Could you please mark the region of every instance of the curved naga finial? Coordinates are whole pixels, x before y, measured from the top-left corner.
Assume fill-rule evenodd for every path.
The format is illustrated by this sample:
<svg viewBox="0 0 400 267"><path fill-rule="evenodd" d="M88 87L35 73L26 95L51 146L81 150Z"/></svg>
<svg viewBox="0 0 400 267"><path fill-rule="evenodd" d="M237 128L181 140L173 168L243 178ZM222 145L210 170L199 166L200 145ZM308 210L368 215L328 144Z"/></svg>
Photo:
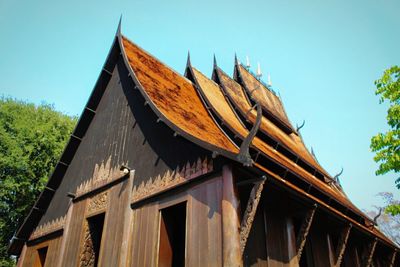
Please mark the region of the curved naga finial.
<svg viewBox="0 0 400 267"><path fill-rule="evenodd" d="M251 130L247 136L243 141L240 147L240 150L238 155L237 158L244 166L251 166L253 163L249 150L250 145L260 127L262 116L262 109L260 104L256 103L255 107L257 108L257 114L256 121Z"/></svg>
<svg viewBox="0 0 400 267"><path fill-rule="evenodd" d="M305 120L303 120L303 123L299 126L295 125L298 126L296 128L296 132L299 132L300 129L304 127L305 123Z"/></svg>
<svg viewBox="0 0 400 267"><path fill-rule="evenodd" d="M318 162L318 160L313 149L313 147L311 147L311 153L314 159Z"/></svg>
<svg viewBox="0 0 400 267"><path fill-rule="evenodd" d="M342 167L340 172L333 177L333 178L335 182L339 183L339 177L343 172L343 167Z"/></svg>
<svg viewBox="0 0 400 267"><path fill-rule="evenodd" d="M377 221L378 219L381 215L382 211L382 207L380 207L379 210L378 214L373 218L374 225L378 226L376 225L378 225Z"/></svg>

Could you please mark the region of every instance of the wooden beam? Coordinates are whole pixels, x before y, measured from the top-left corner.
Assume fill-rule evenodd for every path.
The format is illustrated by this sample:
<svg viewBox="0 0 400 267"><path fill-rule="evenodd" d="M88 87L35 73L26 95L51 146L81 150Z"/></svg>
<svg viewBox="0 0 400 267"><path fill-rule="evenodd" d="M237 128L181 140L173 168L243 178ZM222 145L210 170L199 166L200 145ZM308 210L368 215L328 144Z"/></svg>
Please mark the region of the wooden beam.
<svg viewBox="0 0 400 267"><path fill-rule="evenodd" d="M343 257L346 247L347 243L350 233L352 226L352 224L350 224L341 232L336 250L335 267L340 267Z"/></svg>
<svg viewBox="0 0 400 267"><path fill-rule="evenodd" d="M223 183L222 194L222 218L223 240L223 266L243 266L242 257L240 250L240 235L239 228L240 230L239 209L239 200L236 193L235 185L232 171L232 167L229 165L224 165L222 169L222 179Z"/></svg>
<svg viewBox="0 0 400 267"><path fill-rule="evenodd" d="M315 213L317 206L318 205L314 205L307 213L303 221L298 234L296 242L297 254L298 261L300 262L301 257L303 249L304 249L309 232Z"/></svg>
<svg viewBox="0 0 400 267"><path fill-rule="evenodd" d="M241 253L243 254L247 241L253 222L261 196L261 195L265 181L265 177L262 181L256 183L253 187L251 191L245 212L243 217L242 220L240 228L240 245Z"/></svg>
<svg viewBox="0 0 400 267"><path fill-rule="evenodd" d="M367 256L364 267L370 267L372 262L373 257L377 243L377 238L375 238L373 242L371 244L368 251Z"/></svg>
<svg viewBox="0 0 400 267"><path fill-rule="evenodd" d="M393 267L395 262L397 253L396 250L394 250L392 256L390 258L390 262L389 260L390 264L389 267Z"/></svg>

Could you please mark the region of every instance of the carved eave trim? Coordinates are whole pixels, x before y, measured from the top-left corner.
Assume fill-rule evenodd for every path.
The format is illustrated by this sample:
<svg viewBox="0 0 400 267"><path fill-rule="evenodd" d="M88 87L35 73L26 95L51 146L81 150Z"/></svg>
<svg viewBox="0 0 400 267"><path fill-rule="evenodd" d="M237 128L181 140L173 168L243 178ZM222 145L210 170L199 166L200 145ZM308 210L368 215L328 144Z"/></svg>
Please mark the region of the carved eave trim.
<svg viewBox="0 0 400 267"><path fill-rule="evenodd" d="M120 170L101 172L101 167L100 170L96 170L92 178L83 182L76 188L74 197L74 201L77 201L87 196L96 191L101 191L107 187L111 185L119 182L129 177L129 173L127 174ZM129 172L134 172L134 169Z"/></svg>
<svg viewBox="0 0 400 267"><path fill-rule="evenodd" d="M243 254L247 241L254 219L261 196L265 181L265 177L263 180L255 184L252 189L249 198L245 212L241 223L240 230L240 245L241 253Z"/></svg>
<svg viewBox="0 0 400 267"><path fill-rule="evenodd" d="M40 238L60 230L63 230L65 224L65 220L66 216L64 216L51 221L50 221L35 228L30 237L29 240L32 240Z"/></svg>
<svg viewBox="0 0 400 267"><path fill-rule="evenodd" d="M173 171L166 171L163 175L159 175L153 178L150 178L147 182L143 182L133 187L131 201L132 204L154 195L173 188L190 180L209 173L213 171L213 161L206 158L203 160L199 159L195 162L191 166L189 162L184 166Z"/></svg>
<svg viewBox="0 0 400 267"><path fill-rule="evenodd" d="M307 213L303 221L298 234L296 242L297 252L297 257L300 262L301 255L306 243L308 234L312 224L313 220L317 207L316 203Z"/></svg>

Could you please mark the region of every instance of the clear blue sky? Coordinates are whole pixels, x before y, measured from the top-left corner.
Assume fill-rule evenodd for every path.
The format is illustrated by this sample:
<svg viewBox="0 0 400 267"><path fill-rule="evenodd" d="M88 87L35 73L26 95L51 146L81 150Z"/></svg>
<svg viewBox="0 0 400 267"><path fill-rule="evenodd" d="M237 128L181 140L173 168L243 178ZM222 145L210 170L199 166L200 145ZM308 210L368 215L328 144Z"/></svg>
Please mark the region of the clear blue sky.
<svg viewBox="0 0 400 267"><path fill-rule="evenodd" d="M96 81L109 49L116 29L119 16L123 14L122 30L126 36L178 71L182 73L186 62L187 50L191 51L192 64L208 75L211 73L213 52L217 57L218 63L227 73L232 73L234 52L243 62L248 55L254 68L259 61L264 73L270 72L274 88L281 94L288 114L293 124L307 120L302 134L308 147L312 146L321 164L333 175L343 167L342 184L350 199L361 208L368 209L374 204L380 204L377 192L390 191L400 198L399 192L394 185L395 174L378 177L373 174L377 166L369 149L370 137L380 131L387 129L385 119L387 106L379 104L375 95L373 81L379 77L385 68L400 63L399 45L400 41L400 2L395 0L373 1L201 1L29 1L0 0L0 94L39 103L43 101L54 104L57 109L72 115L80 114Z"/></svg>

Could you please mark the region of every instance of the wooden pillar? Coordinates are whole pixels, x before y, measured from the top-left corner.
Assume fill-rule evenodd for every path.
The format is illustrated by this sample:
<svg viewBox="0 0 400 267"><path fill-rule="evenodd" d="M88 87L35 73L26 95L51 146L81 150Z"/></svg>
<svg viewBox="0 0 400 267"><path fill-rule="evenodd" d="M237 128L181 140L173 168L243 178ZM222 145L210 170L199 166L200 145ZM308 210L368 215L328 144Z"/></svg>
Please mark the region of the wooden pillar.
<svg viewBox="0 0 400 267"><path fill-rule="evenodd" d="M129 174L129 180L127 181L127 185L126 187L128 188L126 194L127 194L126 199L125 207L122 207L125 209L123 221L124 226L123 229L123 237L121 248L119 255L120 259L119 262L119 266L124 267L124 266L128 266L129 246L129 242L131 238L131 224L132 216L133 212L130 205L132 192L131 188L133 187L134 173L136 172L132 169Z"/></svg>
<svg viewBox="0 0 400 267"><path fill-rule="evenodd" d="M222 169L223 186L222 193L222 215L223 237L223 266L228 266L232 267L243 266L242 257L240 247L240 229L239 206L239 201L236 193L232 171L232 167L229 165L224 165Z"/></svg>
<svg viewBox="0 0 400 267"><path fill-rule="evenodd" d="M70 230L70 224L72 216L73 209L74 205L71 199L69 200L69 205L65 221L62 239L61 242L61 244L59 252L58 262L57 262L56 266L60 267L63 266L63 261L66 248L66 245Z"/></svg>
<svg viewBox="0 0 400 267"><path fill-rule="evenodd" d="M16 267L22 267L24 262L27 248L26 241L23 247L22 251L19 257Z"/></svg>

